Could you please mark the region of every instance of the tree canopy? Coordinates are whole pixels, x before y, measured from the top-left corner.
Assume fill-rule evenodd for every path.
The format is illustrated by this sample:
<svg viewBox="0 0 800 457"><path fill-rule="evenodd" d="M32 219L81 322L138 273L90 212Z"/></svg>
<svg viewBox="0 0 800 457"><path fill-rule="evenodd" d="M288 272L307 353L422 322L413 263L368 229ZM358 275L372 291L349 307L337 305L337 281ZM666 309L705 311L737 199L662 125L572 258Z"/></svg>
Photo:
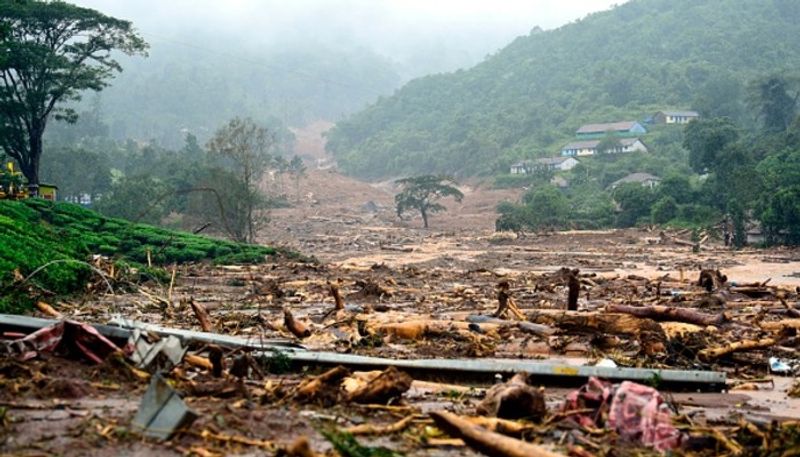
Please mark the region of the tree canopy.
<svg viewBox="0 0 800 457"><path fill-rule="evenodd" d="M18 0L0 2L0 115L0 145L7 155L15 159L31 185L35 188L39 182L39 167L42 150L42 138L50 117L74 123L78 113L64 102L79 100L85 90L101 91L115 72L121 71L121 67L111 52L116 50L127 54L144 53L148 44L134 31L130 22L107 16L91 9L78 7L61 1Z"/></svg>
<svg viewBox="0 0 800 457"><path fill-rule="evenodd" d="M431 175L426 175L397 180L396 183L402 185L402 191L395 196L396 209L398 217L402 217L403 213L412 210L419 211L422 217L424 227L428 229L428 215L447 210L438 200L449 197L453 198L458 202L462 201L464 194L454 186L458 185L451 177Z"/></svg>

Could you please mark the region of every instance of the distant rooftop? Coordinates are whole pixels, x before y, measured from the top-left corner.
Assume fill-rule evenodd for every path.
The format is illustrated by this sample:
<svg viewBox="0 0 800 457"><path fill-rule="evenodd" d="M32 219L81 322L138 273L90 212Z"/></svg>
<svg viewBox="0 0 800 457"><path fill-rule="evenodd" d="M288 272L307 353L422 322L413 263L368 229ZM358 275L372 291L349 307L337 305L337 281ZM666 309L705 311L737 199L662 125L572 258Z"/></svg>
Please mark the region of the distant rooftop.
<svg viewBox="0 0 800 457"><path fill-rule="evenodd" d="M583 141L578 141L572 142L564 146L561 150L570 149L596 149L602 140L587 140ZM630 146L641 140L638 138L617 138L616 140L624 147Z"/></svg>
<svg viewBox="0 0 800 457"><path fill-rule="evenodd" d="M632 129L639 122L633 121L624 121L622 122L591 124L587 124L580 127L577 131L578 134L585 133L601 133L611 131L627 131Z"/></svg>
<svg viewBox="0 0 800 457"><path fill-rule="evenodd" d="M682 111L678 110L676 111L668 110L663 111L659 111L665 115L676 117L699 117L699 113L695 111L688 110Z"/></svg>
<svg viewBox="0 0 800 457"><path fill-rule="evenodd" d="M661 178L655 176L648 173L640 172L636 172L628 175L614 182L611 186L614 187L618 186L622 184L631 183L639 183L639 184L650 181L661 181Z"/></svg>

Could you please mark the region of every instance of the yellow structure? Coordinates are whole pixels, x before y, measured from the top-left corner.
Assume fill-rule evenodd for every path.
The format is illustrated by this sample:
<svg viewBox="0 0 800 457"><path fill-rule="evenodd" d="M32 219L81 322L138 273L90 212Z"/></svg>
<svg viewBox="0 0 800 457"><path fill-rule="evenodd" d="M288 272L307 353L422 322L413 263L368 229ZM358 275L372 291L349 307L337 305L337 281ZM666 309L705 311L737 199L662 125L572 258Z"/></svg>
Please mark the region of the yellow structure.
<svg viewBox="0 0 800 457"><path fill-rule="evenodd" d="M57 197L57 186L53 185L46 184L40 183L38 191L38 196L43 199L52 201L56 201Z"/></svg>
<svg viewBox="0 0 800 457"><path fill-rule="evenodd" d="M12 199L16 200L25 199L30 196L24 181L22 173L15 171L13 162L8 162L4 168L0 169L0 199ZM39 197L48 200L55 201L57 197L57 186L46 184L40 184L38 193Z"/></svg>

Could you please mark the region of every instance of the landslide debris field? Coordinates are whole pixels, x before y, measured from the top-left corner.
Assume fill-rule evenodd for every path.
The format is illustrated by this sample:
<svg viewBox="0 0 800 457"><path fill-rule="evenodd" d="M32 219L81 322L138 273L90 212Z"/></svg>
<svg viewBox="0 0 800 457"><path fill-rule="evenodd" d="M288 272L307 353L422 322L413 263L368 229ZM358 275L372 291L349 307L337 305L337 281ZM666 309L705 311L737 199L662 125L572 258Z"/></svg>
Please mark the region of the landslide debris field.
<svg viewBox="0 0 800 457"><path fill-rule="evenodd" d="M92 294L38 306L37 317L66 318L76 323L44 329L24 344L6 343L1 367L2 451L24 455L120 455L140 452L155 455L420 455L635 455L671 451L691 455L791 455L800 445L800 386L795 384L800 316L797 288L798 251L784 249L730 252L710 239L694 254L685 234L636 231L565 233L517 238L469 230L440 233L328 218L312 220L294 233L293 244L318 257L319 263L278 260L251 266L177 265L173 282L115 283L111 263L95 260L116 292L97 287ZM105 324L114 321L128 333L96 337L85 324ZM516 367L547 364L543 371L514 376L514 369L485 365L504 360ZM621 367L688 370L690 380L664 372L623 371ZM152 399L151 384L171 393L167 406ZM609 376L589 380L580 367L594 365ZM460 361L480 361L458 372L441 360ZM5 341L23 337L27 331L5 327ZM197 331L168 339L163 328ZM148 420L165 411L183 421L171 425L165 418ZM358 362L350 356L389 358L389 362ZM190 414L171 404L181 397ZM710 371L713 381L701 382Z"/></svg>

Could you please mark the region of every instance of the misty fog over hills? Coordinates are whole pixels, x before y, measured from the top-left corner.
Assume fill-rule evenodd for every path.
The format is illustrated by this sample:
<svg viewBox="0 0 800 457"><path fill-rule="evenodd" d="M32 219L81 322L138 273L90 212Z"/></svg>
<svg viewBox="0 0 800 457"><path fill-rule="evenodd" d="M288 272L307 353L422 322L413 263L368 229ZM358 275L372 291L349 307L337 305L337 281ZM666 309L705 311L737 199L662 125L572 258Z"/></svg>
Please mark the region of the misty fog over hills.
<svg viewBox="0 0 800 457"><path fill-rule="evenodd" d="M111 135L118 139L133 138L173 147L180 146L186 131L205 139L217 126L234 115L251 116L266 123L296 126L321 119L335 122L401 87L406 82L416 77L470 67L535 27L551 28L608 6L611 1L573 1L554 9L545 2L501 2L488 12L487 5L476 2L436 2L435 6L420 2L358 1L326 2L316 1L280 2L237 1L218 4L183 1L116 2L105 0L83 0L76 3L132 21L151 46L148 59L122 58L124 70L94 102L91 94L84 103L84 109L100 109L99 115L109 126Z"/></svg>

